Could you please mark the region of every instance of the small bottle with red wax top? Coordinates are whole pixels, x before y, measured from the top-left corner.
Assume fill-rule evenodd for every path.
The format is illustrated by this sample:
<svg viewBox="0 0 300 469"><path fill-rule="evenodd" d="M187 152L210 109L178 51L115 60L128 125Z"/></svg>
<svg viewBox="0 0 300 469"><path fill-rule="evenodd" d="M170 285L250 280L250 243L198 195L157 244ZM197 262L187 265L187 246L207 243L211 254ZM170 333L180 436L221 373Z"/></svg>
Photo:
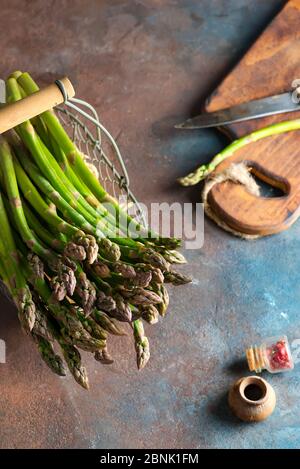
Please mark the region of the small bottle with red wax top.
<svg viewBox="0 0 300 469"><path fill-rule="evenodd" d="M271 338L265 339L262 344L258 346L256 345L250 347L246 349L246 354L249 370L258 373L265 369L272 373L276 373L280 372L289 371L294 368L294 364L287 337L285 336L280 336Z"/></svg>

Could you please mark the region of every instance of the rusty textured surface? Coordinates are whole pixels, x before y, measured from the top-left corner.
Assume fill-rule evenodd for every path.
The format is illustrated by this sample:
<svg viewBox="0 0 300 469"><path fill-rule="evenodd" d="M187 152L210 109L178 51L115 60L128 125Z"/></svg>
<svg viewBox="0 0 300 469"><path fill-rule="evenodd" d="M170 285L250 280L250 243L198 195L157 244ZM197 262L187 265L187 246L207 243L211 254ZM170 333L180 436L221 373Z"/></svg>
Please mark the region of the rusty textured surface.
<svg viewBox="0 0 300 469"><path fill-rule="evenodd" d="M231 73L227 76L213 93L206 107L207 111L210 112L268 96L268 92L276 94L284 93L287 89L287 84L292 87L292 82L299 73L299 53L300 33L298 28L300 13L300 0L289 0L279 14L275 16L273 20L249 50L245 54ZM254 127L258 125L254 123Z"/></svg>
<svg viewBox="0 0 300 469"><path fill-rule="evenodd" d="M115 341L113 347L117 361L113 367L105 368L89 360L88 366L92 388L88 393L73 385L71 378L61 379L51 375L38 357L33 346L21 332L13 308L1 297L0 337L7 343L7 363L0 366L0 447L108 448L289 447L300 447L299 411L299 374L268 377L277 392L278 404L272 418L258 426L240 424L231 416L226 404L226 394L232 381L248 372L242 360L244 347L259 337L285 332L292 338L299 337L299 264L300 224L296 224L288 231L275 237L248 244L228 236L208 221L205 225L205 242L202 250L186 252L189 264L185 269L195 277L192 285L171 291L170 315L157 327L148 328L152 347L151 362L143 372L137 372L130 337ZM65 74L71 77L76 87L77 95L93 103L98 110L104 123L116 136L125 155L133 190L142 201L197 201L200 187L189 190L175 185L175 178L187 172L200 162L206 160L225 143L212 132L174 132L172 125L199 110L200 102L216 85L283 3L279 0L199 1L194 0L34 1L1 0L0 56L0 77L15 69L30 70L43 84Z"/></svg>

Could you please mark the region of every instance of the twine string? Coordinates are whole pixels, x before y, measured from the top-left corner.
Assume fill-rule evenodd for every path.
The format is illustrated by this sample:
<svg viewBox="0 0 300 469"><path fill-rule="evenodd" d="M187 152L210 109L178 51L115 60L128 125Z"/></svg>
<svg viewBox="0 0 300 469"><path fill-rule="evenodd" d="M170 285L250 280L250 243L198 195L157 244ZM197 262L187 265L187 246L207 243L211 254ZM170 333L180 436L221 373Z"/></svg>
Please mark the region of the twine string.
<svg viewBox="0 0 300 469"><path fill-rule="evenodd" d="M217 215L208 202L208 194L215 185L227 181L231 181L237 184L241 184L245 187L247 191L256 196L260 195L259 187L251 175L249 167L247 167L245 163L234 163L222 172L215 174L206 181L202 194L204 206L204 210L207 216L213 220L218 226L236 236L249 240L253 240L261 237L261 235L248 234L237 231L231 227Z"/></svg>

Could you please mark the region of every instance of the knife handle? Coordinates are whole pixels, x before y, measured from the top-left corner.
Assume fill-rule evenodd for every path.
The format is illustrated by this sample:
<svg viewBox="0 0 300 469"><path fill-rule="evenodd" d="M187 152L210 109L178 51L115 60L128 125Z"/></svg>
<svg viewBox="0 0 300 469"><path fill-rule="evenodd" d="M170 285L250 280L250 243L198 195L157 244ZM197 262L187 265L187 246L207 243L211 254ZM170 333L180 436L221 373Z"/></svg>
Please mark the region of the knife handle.
<svg viewBox="0 0 300 469"><path fill-rule="evenodd" d="M0 109L0 134L5 132L11 129L25 121L29 120L46 111L64 102L64 98L62 93L57 85L54 83L44 89L38 91L23 99L10 104L7 104ZM75 93L73 86L69 79L66 77L60 80L64 87L69 98L73 97Z"/></svg>

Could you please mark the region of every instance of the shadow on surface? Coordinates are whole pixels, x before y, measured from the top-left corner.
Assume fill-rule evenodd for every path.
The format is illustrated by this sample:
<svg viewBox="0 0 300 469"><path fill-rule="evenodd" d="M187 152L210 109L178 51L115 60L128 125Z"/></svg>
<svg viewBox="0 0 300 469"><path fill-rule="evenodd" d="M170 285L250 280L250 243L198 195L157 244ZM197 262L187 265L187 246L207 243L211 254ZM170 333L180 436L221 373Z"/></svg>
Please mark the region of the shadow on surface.
<svg viewBox="0 0 300 469"><path fill-rule="evenodd" d="M224 392L226 393L223 393L216 399L215 404L210 410L211 415L217 419L236 428L244 426L245 424L236 417L234 415L230 409L228 403L228 392Z"/></svg>
<svg viewBox="0 0 300 469"><path fill-rule="evenodd" d="M241 359L238 359L229 364L228 368L227 366L227 371L232 374L236 376L247 373L248 371L247 363L246 362L245 358Z"/></svg>
<svg viewBox="0 0 300 469"><path fill-rule="evenodd" d="M12 301L6 295L3 291L1 286L0 296L1 312L1 325L0 329L1 333L1 339L7 340L12 330L20 329L19 323L17 315L17 311Z"/></svg>

